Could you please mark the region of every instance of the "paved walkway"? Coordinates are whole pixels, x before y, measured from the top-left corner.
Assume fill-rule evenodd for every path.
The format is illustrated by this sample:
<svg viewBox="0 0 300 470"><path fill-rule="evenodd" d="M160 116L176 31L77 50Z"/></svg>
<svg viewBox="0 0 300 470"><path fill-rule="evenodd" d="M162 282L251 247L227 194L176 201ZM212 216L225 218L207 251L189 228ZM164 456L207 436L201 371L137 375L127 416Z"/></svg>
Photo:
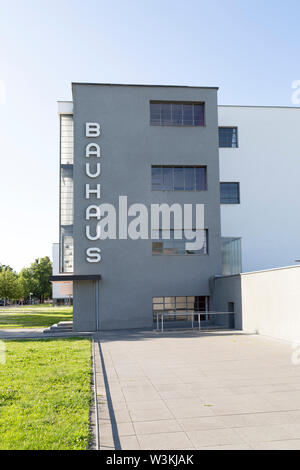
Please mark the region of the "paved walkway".
<svg viewBox="0 0 300 470"><path fill-rule="evenodd" d="M94 344L99 403L100 449L283 449L300 449L300 366L293 365L291 361L292 349L290 344L258 336L226 332L212 333L181 332L167 333L103 333Z"/></svg>

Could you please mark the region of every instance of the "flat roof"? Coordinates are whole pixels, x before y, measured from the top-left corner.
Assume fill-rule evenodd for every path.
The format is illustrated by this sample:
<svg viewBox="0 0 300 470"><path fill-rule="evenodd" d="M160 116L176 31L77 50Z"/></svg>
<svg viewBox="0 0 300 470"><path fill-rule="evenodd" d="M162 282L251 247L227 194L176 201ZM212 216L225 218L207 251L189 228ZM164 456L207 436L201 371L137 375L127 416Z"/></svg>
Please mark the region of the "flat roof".
<svg viewBox="0 0 300 470"><path fill-rule="evenodd" d="M220 87L210 86L201 86L179 85L172 85L150 84L130 84L110 83L106 83L80 82L72 82L72 88L74 84L75 85L79 85L98 86L119 86L140 87L160 87L167 88L165 87L178 88L186 88L205 89L214 89L218 90L219 88Z"/></svg>
<svg viewBox="0 0 300 470"><path fill-rule="evenodd" d="M300 265L293 265L289 266L285 266L272 268L264 269L253 271L243 272L235 274L229 275L215 275L214 278L215 279L234 277L250 275L255 274L263 273L265 272L278 271L290 269L300 269Z"/></svg>

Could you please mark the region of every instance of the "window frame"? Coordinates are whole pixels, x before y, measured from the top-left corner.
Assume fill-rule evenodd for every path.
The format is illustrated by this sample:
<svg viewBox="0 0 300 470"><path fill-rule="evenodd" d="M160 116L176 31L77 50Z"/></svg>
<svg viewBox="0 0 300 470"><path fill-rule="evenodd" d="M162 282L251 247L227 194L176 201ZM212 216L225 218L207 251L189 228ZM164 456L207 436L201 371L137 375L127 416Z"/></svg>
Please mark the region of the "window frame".
<svg viewBox="0 0 300 470"><path fill-rule="evenodd" d="M197 192L208 191L207 170L207 165L163 165L151 164L151 191L155 191L186 192L191 192L195 193ZM195 189L175 189L175 174L174 169L186 169L190 169L188 168L194 169L194 183ZM172 169L172 189L158 188L153 188L152 173L154 168L161 169L161 173L163 174L163 169L169 168ZM197 176L196 169L205 169L205 189L197 189ZM185 171L183 176L184 182L184 188L185 186Z"/></svg>
<svg viewBox="0 0 300 470"><path fill-rule="evenodd" d="M233 181L227 182L229 181L220 181L220 204L223 205L237 205L241 203L240 192L240 182ZM222 202L221 187L222 184L233 184L237 185L238 191L238 202Z"/></svg>
<svg viewBox="0 0 300 470"><path fill-rule="evenodd" d="M170 242L171 240L180 241L184 241L189 242L189 240L186 240L182 238L180 239L176 239L172 238L168 239L151 239L152 252L152 256L208 256L209 254L209 231L206 227L205 229L200 229L205 231L205 247L206 249L204 253L198 252L190 253L185 250L185 252L183 253L166 253L162 251L163 252L153 252L153 244L157 243ZM175 229L171 229L169 230L174 232ZM181 230L184 231L184 229ZM197 229L192 229L195 230Z"/></svg>
<svg viewBox="0 0 300 470"><path fill-rule="evenodd" d="M218 142L219 148L228 148L235 149L239 148L239 137L238 126L218 126ZM219 130L222 129L236 129L236 146L234 146L220 145L220 137Z"/></svg>
<svg viewBox="0 0 300 470"><path fill-rule="evenodd" d="M149 120L150 126L157 127L168 127L193 128L206 127L206 109L205 102L201 101L179 101L157 100L149 100ZM169 122L162 123L161 119L161 112L160 115L160 122L155 123L151 118L151 104L170 105L170 112L171 118ZM202 124L183 124L183 114L184 116L183 107L184 105L192 105L193 122L195 122L195 111L194 106L199 104L202 108ZM174 123L172 121L172 105L177 106L182 105L182 124Z"/></svg>
<svg viewBox="0 0 300 470"><path fill-rule="evenodd" d="M153 322L157 321L157 318L155 318L157 312L169 311L171 313L178 313L182 312L182 316L186 318L185 312L189 312L189 298L194 297L194 303L196 303L196 298L200 299L200 298L204 299L205 306L205 310L193 310L196 314L201 313L200 320L203 321L208 321L210 318L210 307L211 301L210 296L206 295L195 295L197 296L187 295L178 295L174 296L152 296L152 302ZM177 310L177 300L175 299L179 299L184 297L185 301L178 301L178 304L184 305L182 304L185 303L185 310L180 310L182 309ZM174 309L170 310L166 309L165 306L174 303ZM154 308L154 305L163 306L163 310ZM154 299L162 299L162 302L154 302ZM166 317L164 321L171 321L171 317ZM171 298L175 300L167 303L166 300ZM173 318L178 321L178 316ZM184 319L187 320L187 318Z"/></svg>

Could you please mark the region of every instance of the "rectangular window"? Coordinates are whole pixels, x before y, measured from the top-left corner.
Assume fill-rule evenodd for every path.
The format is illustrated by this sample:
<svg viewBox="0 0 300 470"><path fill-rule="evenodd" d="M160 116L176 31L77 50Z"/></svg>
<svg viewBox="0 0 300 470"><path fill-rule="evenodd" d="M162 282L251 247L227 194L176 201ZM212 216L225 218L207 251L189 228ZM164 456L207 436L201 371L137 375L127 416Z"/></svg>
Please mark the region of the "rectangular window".
<svg viewBox="0 0 300 470"><path fill-rule="evenodd" d="M154 165L152 168L152 190L189 191L199 191L207 189L207 170L205 166L158 166Z"/></svg>
<svg viewBox="0 0 300 470"><path fill-rule="evenodd" d="M177 314L182 312L182 315L166 316L164 321L187 321L191 318L184 313L189 312L209 312L209 296L176 296L172 297L153 297L153 318L155 322L157 318L157 313L162 312L171 313L175 313ZM209 315L204 314L200 316L201 321L209 320ZM195 316L196 322L199 316Z"/></svg>
<svg viewBox="0 0 300 470"><path fill-rule="evenodd" d="M166 102L150 101L150 124L160 126L204 126L204 103L182 102Z"/></svg>
<svg viewBox="0 0 300 470"><path fill-rule="evenodd" d="M205 255L208 254L208 229L197 230L197 239L202 241L202 248L195 250L186 250L186 243L195 241L193 240L188 240L185 236L183 229L181 231L172 229L168 230L164 230L160 229L152 232L152 254L157 255L186 255L201 254Z"/></svg>
<svg viewBox="0 0 300 470"><path fill-rule="evenodd" d="M240 190L239 183L237 182L221 182L220 185L220 200L221 204L239 204L240 202Z"/></svg>
<svg viewBox="0 0 300 470"><path fill-rule="evenodd" d="M219 127L219 147L224 148L238 148L238 144L237 127Z"/></svg>

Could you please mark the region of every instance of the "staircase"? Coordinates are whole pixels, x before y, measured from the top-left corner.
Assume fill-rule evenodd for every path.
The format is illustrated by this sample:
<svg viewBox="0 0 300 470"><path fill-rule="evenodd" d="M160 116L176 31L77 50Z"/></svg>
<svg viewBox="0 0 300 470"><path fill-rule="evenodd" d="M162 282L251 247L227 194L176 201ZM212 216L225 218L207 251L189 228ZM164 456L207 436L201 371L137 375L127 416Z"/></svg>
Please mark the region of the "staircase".
<svg viewBox="0 0 300 470"><path fill-rule="evenodd" d="M62 321L58 323L53 325L50 327L43 330L43 333L61 333L72 332L73 330L73 322L71 321Z"/></svg>

